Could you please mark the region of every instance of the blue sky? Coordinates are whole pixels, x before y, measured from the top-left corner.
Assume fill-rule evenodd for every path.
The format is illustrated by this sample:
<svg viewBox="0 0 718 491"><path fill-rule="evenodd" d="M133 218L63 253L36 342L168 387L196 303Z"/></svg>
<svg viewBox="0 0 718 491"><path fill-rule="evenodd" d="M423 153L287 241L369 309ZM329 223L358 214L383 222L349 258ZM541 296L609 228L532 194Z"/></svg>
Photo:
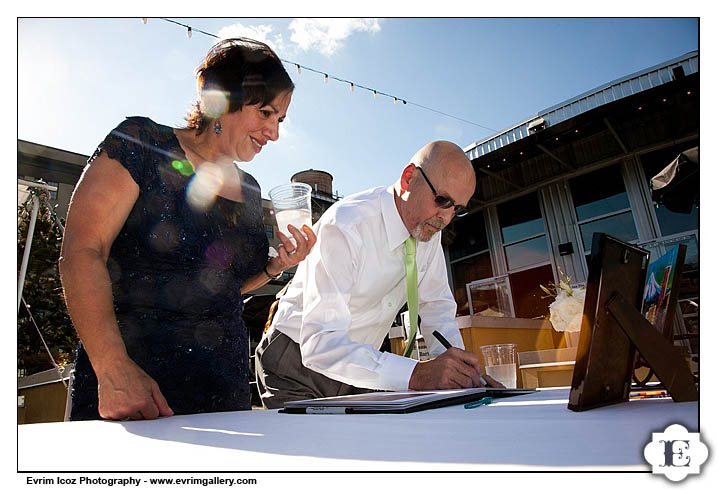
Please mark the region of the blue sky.
<svg viewBox="0 0 718 491"><path fill-rule="evenodd" d="M351 92L348 84L332 80L325 84L321 75L286 65L297 87L285 122L280 129L280 138L249 163L240 165L258 179L265 197L271 187L288 181L293 173L310 168L326 170L334 176L334 189L343 195L394 182L415 151L430 140L445 139L466 146L504 128L557 103L615 79L699 48L697 19L650 18L428 19L389 18L385 19L198 18L169 17L196 29L189 40L183 27L152 17L145 26L139 18L89 19L19 19L18 24L18 138L89 155L108 132L126 116L143 115L170 126L180 126L195 97L194 69L216 39L199 33L197 29L221 36L242 35L263 39L275 47L280 57L478 124L462 122L410 104L393 105L393 100L358 88Z"/></svg>

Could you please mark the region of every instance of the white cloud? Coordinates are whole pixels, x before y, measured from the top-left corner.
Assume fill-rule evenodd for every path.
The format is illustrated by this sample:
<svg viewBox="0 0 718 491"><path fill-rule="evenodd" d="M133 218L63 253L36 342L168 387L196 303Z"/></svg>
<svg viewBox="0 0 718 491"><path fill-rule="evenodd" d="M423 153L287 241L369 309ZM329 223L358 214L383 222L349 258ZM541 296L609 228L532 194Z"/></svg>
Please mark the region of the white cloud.
<svg viewBox="0 0 718 491"><path fill-rule="evenodd" d="M246 37L263 42L270 46L275 52L280 53L285 50L285 44L281 33L273 34L273 26L263 24L252 26L246 26L240 23L236 23L219 29L218 36L223 39L234 37Z"/></svg>
<svg viewBox="0 0 718 491"><path fill-rule="evenodd" d="M381 31L379 19L354 18L356 19L293 19L288 28L293 32L289 39L304 51L315 49L327 56L331 55L343 46L345 40L355 32L366 32L375 33Z"/></svg>

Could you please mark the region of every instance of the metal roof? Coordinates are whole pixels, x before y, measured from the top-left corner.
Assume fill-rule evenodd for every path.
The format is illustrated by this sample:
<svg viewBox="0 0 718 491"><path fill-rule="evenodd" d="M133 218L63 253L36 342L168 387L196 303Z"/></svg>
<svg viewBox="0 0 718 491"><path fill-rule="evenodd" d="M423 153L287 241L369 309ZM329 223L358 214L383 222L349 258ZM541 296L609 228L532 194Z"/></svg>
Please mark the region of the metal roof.
<svg viewBox="0 0 718 491"><path fill-rule="evenodd" d="M18 139L18 153L22 153L34 157L40 157L75 164L84 168L87 163L89 156L40 144L24 140Z"/></svg>
<svg viewBox="0 0 718 491"><path fill-rule="evenodd" d="M698 51L693 51L684 55L605 84L558 104L545 109L502 131L488 138L465 147L464 151L469 159L473 160L530 135L528 126L533 122L543 117L546 127L552 126L598 107L669 82L673 80L672 69L681 65L686 76L698 72Z"/></svg>

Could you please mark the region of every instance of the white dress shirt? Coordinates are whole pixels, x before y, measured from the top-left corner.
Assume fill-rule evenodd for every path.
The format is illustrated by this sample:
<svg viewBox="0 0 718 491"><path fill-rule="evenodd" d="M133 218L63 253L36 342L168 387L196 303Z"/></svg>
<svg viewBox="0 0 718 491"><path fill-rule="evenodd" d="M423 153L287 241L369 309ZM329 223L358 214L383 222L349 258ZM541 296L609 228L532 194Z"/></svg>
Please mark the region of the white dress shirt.
<svg viewBox="0 0 718 491"><path fill-rule="evenodd" d="M410 235L399 215L394 199L394 190L391 186L372 189L346 197L328 209L314 226L317 242L308 256L299 265L289 288L279 302L272 326L299 344L303 363L306 367L335 380L358 387L380 390L407 390L410 378L417 361L379 350L400 308L407 302L403 243ZM447 272L439 231L427 242L417 242L418 304L424 338L432 357L446 350L430 333L438 329L454 347L465 348L455 319L456 304L448 284Z"/></svg>

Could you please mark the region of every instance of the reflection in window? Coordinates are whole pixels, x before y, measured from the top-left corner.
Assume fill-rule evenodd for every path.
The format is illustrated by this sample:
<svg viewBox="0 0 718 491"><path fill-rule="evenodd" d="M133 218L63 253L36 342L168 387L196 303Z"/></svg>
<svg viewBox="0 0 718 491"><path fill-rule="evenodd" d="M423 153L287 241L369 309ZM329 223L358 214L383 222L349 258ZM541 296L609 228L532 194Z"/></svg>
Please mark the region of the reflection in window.
<svg viewBox="0 0 718 491"><path fill-rule="evenodd" d="M506 260L509 271L527 267L537 264L544 263L550 260L548 244L538 198L535 192L496 206L503 241Z"/></svg>
<svg viewBox="0 0 718 491"><path fill-rule="evenodd" d="M449 247L449 259L452 261L489 249L485 225L482 213L475 213L464 218L458 219L453 223L452 228L455 235Z"/></svg>
<svg viewBox="0 0 718 491"><path fill-rule="evenodd" d="M589 253L592 245L593 234L597 232L605 233L628 242L635 241L638 236L632 212L619 165L613 165L570 180L569 184L585 253Z"/></svg>
<svg viewBox="0 0 718 491"><path fill-rule="evenodd" d="M546 285L550 282L554 281L553 271L550 264L520 272L509 274L509 278L514 305L515 317L520 318L531 318L546 317L549 313L548 307L554 298L548 296L541 290L539 285Z"/></svg>
<svg viewBox="0 0 718 491"><path fill-rule="evenodd" d="M626 192L619 166L615 165L571 179L569 183L578 220L582 221L595 217L630 208L630 204Z"/></svg>
<svg viewBox="0 0 718 491"><path fill-rule="evenodd" d="M505 244L544 233L544 226L540 207L536 193L529 194L498 205L497 210L502 235L502 239Z"/></svg>
<svg viewBox="0 0 718 491"><path fill-rule="evenodd" d="M505 251L509 270L514 270L535 264L548 261L549 259L549 250L546 235L510 245L505 247Z"/></svg>
<svg viewBox="0 0 718 491"><path fill-rule="evenodd" d="M688 231L698 229L699 219L697 206L693 205L692 209L690 214L678 213L672 212L663 206L656 207L656 213L662 235L666 236Z"/></svg>
<svg viewBox="0 0 718 491"><path fill-rule="evenodd" d="M469 308L466 293L466 284L473 281L492 277L494 273L492 268L489 251L485 252L451 264L453 278L455 297L457 304L457 315L469 315Z"/></svg>
<svg viewBox="0 0 718 491"><path fill-rule="evenodd" d="M687 246L685 259L684 262L684 271L697 270L699 266L698 249L698 243L696 235L691 235L667 240L664 243L667 250L679 244L684 244Z"/></svg>
<svg viewBox="0 0 718 491"><path fill-rule="evenodd" d="M577 216L580 221L598 216L609 214L609 213L625 209L630 207L630 203L627 194L625 192L612 196L608 196L600 200L580 205L576 207ZM596 186L600 188L602 186Z"/></svg>
<svg viewBox="0 0 718 491"><path fill-rule="evenodd" d="M607 233L623 241L629 242L637 239L638 237L633 219L632 213L630 211L593 221L579 225L585 252L591 250L593 235L596 232L600 232Z"/></svg>

